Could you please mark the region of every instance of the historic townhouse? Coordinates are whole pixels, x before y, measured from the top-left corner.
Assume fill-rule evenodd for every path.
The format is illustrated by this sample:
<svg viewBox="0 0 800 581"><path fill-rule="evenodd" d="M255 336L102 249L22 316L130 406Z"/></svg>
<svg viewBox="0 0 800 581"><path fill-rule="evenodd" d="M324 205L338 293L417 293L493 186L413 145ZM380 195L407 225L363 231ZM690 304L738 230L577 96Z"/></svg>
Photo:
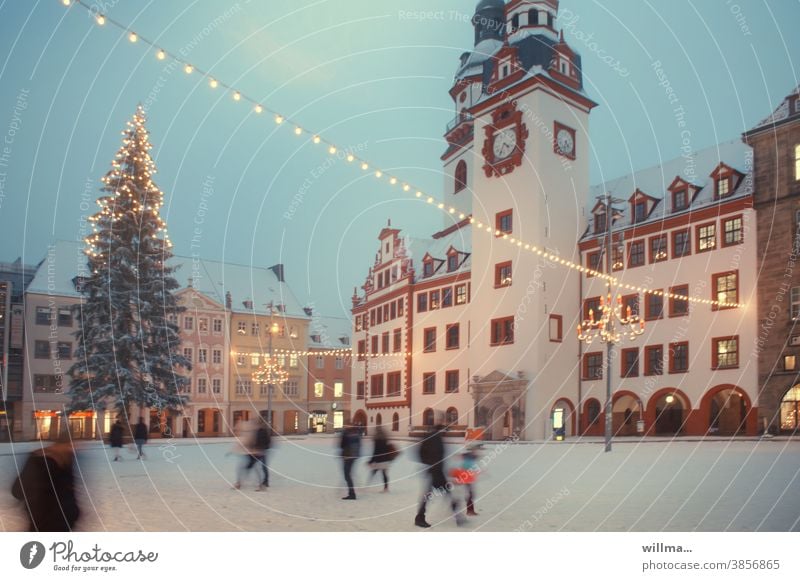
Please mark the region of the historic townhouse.
<svg viewBox="0 0 800 581"><path fill-rule="evenodd" d="M229 387L233 426L237 421L254 418L259 415L267 417L271 402L271 424L276 432L286 434L305 433L308 425L306 401L308 380L303 353L307 348L309 318L285 282L283 265L276 265L268 269L226 265L226 273L233 275L226 280L225 305L230 314L230 366ZM257 380L254 376L269 360L271 353L278 366L287 373L285 382L272 385Z"/></svg>
<svg viewBox="0 0 800 581"><path fill-rule="evenodd" d="M24 307L23 298L25 290L35 274L36 267L23 264L18 258L14 263L0 263L0 394L0 442L20 437L22 410L24 347Z"/></svg>
<svg viewBox="0 0 800 581"><path fill-rule="evenodd" d="M610 370L605 368L605 345L598 342L582 347L581 383L577 401L568 396L556 403L568 412L567 433L601 435L604 430L605 374L610 372L613 391L613 429L615 434L632 435L639 431L657 435L756 434L758 413L757 362L752 353L756 322L756 235L752 175L752 150L739 140L718 145L591 188L591 195L600 199L591 211L589 226L579 245L584 266L607 273L608 266L623 283L666 293L662 294L622 291L622 309L643 318L646 332L632 341L618 343ZM601 298L607 295L605 280L583 274L581 319L599 318ZM751 305L744 308L722 308L680 300L679 295ZM603 202L606 192L621 202L610 211ZM608 223L612 222L611 252L605 252Z"/></svg>
<svg viewBox="0 0 800 581"><path fill-rule="evenodd" d="M189 286L177 292L179 302L186 310L172 321L181 329L181 349L184 355L192 364L191 371L181 370L191 378L186 393L190 399L183 412L183 417L180 427L180 436L187 437L191 435L202 437L225 435L230 433L226 418L230 418L227 384L230 358L228 346L229 316L223 304L217 302L193 287L194 280L201 280L199 276L189 278Z"/></svg>
<svg viewBox="0 0 800 581"><path fill-rule="evenodd" d="M800 91L799 86L784 100L772 114L743 136L745 141L752 146L755 154L755 205L758 223L758 326L756 343L745 347L758 353L758 377L761 424L772 433L795 433L800 426L800 389L798 359L800 355L800 329L797 324L800 317L800 267L797 262L800 250Z"/></svg>
<svg viewBox="0 0 800 581"><path fill-rule="evenodd" d="M311 318L309 329L307 366L307 397L308 429L309 433L327 433L339 430L350 421L351 383L354 360L351 353L351 319L319 316L308 306L305 311Z"/></svg>
<svg viewBox="0 0 800 581"><path fill-rule="evenodd" d="M252 373L258 370L268 353L270 321L276 329L273 343L276 358L289 372L289 382L274 387L273 410L276 430L289 433L303 430L306 425L306 377L300 363L300 355L287 352L306 350L308 318L283 278L283 265L277 265L269 269L207 260L196 257L175 256L173 260L180 289L177 293L180 303L187 308L174 322L180 327L182 342L179 348L192 362L192 370L175 370L190 375L191 382L186 394L190 400L182 410L145 410L153 437L184 437L229 435L236 419L267 411L267 387L253 384ZM86 265L83 243L60 241L50 247L25 293L25 357L20 418L17 425L23 439L48 438L58 433L59 422L68 421L74 437L93 438L108 432L116 416L113 411L83 412L64 418L63 411L68 402L69 378L65 375L73 362L77 324L71 308L80 302L80 274Z"/></svg>

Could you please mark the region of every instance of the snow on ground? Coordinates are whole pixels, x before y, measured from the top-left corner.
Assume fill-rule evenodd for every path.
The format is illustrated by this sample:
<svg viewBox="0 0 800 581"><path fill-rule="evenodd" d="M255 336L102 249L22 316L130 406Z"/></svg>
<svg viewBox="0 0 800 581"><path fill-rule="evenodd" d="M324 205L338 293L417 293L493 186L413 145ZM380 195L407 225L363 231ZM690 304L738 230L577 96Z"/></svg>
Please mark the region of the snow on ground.
<svg viewBox="0 0 800 581"><path fill-rule="evenodd" d="M616 442L612 453L604 455L601 443L486 444L481 461L484 469L476 485L478 517L471 518L464 531L800 531L800 441L679 441ZM92 442L81 452L80 473L88 492L82 493L80 530L127 531L418 531L412 524L423 481L413 448L407 448L391 468L391 492L383 495L377 479L367 488L366 458L359 461L355 470L358 501L345 501L340 459L336 455L334 436L316 435L282 441L271 452L271 488L258 493L254 474L241 490L231 489L238 457L228 455L232 440L177 441L175 447L160 449L168 441L151 441L143 463L127 450L123 462L114 462L109 450ZM24 530L26 524L18 503L9 493L19 463L33 444L0 444L0 531ZM434 497L427 516L437 531L457 531L445 500ZM366 440L363 453L371 452L372 443ZM411 442L400 440L399 447L413 446Z"/></svg>

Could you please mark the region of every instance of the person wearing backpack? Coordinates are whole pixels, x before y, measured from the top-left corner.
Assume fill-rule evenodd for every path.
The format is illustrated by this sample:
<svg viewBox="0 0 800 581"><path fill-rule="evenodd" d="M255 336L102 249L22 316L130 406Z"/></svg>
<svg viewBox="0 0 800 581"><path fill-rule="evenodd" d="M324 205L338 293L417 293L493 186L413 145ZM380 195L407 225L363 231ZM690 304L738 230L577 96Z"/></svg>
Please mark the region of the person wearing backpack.
<svg viewBox="0 0 800 581"><path fill-rule="evenodd" d="M430 433L424 436L419 446L419 453L420 461L427 466L426 473L426 489L421 499L415 519L414 525L423 528L431 528L425 517L427 503L435 493L445 494L449 500L457 523L460 527L465 521L465 517L458 512L458 503L451 494L451 485L445 476L444 469L444 460L445 452L443 436L446 428L443 424L436 424Z"/></svg>

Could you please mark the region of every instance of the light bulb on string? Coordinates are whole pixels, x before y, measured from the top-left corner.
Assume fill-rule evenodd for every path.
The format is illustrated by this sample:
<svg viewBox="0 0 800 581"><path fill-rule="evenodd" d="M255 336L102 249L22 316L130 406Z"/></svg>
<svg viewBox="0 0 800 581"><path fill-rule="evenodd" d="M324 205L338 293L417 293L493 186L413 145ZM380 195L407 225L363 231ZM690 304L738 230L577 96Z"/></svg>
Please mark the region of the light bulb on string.
<svg viewBox="0 0 800 581"><path fill-rule="evenodd" d="M159 49L156 54L157 59L160 60L165 60L166 56L166 52L162 49Z"/></svg>
<svg viewBox="0 0 800 581"><path fill-rule="evenodd" d="M190 74L193 72L194 68L191 64L186 64L184 68L184 70L186 74Z"/></svg>
<svg viewBox="0 0 800 581"><path fill-rule="evenodd" d="M128 37L130 42L133 43L137 42L138 38L137 34L134 32L130 32L129 37Z"/></svg>

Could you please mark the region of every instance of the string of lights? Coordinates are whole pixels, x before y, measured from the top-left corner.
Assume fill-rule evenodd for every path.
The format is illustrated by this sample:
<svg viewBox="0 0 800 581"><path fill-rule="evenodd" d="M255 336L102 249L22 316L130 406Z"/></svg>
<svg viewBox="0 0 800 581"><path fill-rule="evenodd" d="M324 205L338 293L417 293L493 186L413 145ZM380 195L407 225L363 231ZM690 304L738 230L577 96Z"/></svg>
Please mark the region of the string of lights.
<svg viewBox="0 0 800 581"><path fill-rule="evenodd" d="M470 223L479 231L485 232L522 250L533 253L550 262L595 277L609 281L614 286L647 294L657 295L676 300L716 306L720 308L745 307L743 303L735 303L671 293L622 282L616 277L581 265L499 231L493 225L485 224L449 205L399 177L392 174L351 153L347 152L345 160L365 172L372 172L375 178L399 187L402 191L460 220L469 219ZM233 102L248 102L257 115L272 115L275 124L291 126L296 136L308 138L313 144L325 147L330 155L348 150L315 132L308 129L292 118L272 109L238 89L218 79L213 75L154 43L123 24L99 12L83 0L60 0L67 7L78 6L90 12L98 26L110 25L122 31L131 43L140 43L152 48L157 61L171 60L182 66L186 75L198 75L206 79L211 89L221 89L230 92Z"/></svg>
<svg viewBox="0 0 800 581"><path fill-rule="evenodd" d="M283 349L279 350L273 350L274 356L285 355L301 357L312 356L342 356L351 357L358 356L366 358L391 357L407 357L412 355L406 352L382 353L359 353L355 350L349 349L321 350L287 350ZM267 353L256 351L231 351L232 356L249 356L270 357Z"/></svg>

